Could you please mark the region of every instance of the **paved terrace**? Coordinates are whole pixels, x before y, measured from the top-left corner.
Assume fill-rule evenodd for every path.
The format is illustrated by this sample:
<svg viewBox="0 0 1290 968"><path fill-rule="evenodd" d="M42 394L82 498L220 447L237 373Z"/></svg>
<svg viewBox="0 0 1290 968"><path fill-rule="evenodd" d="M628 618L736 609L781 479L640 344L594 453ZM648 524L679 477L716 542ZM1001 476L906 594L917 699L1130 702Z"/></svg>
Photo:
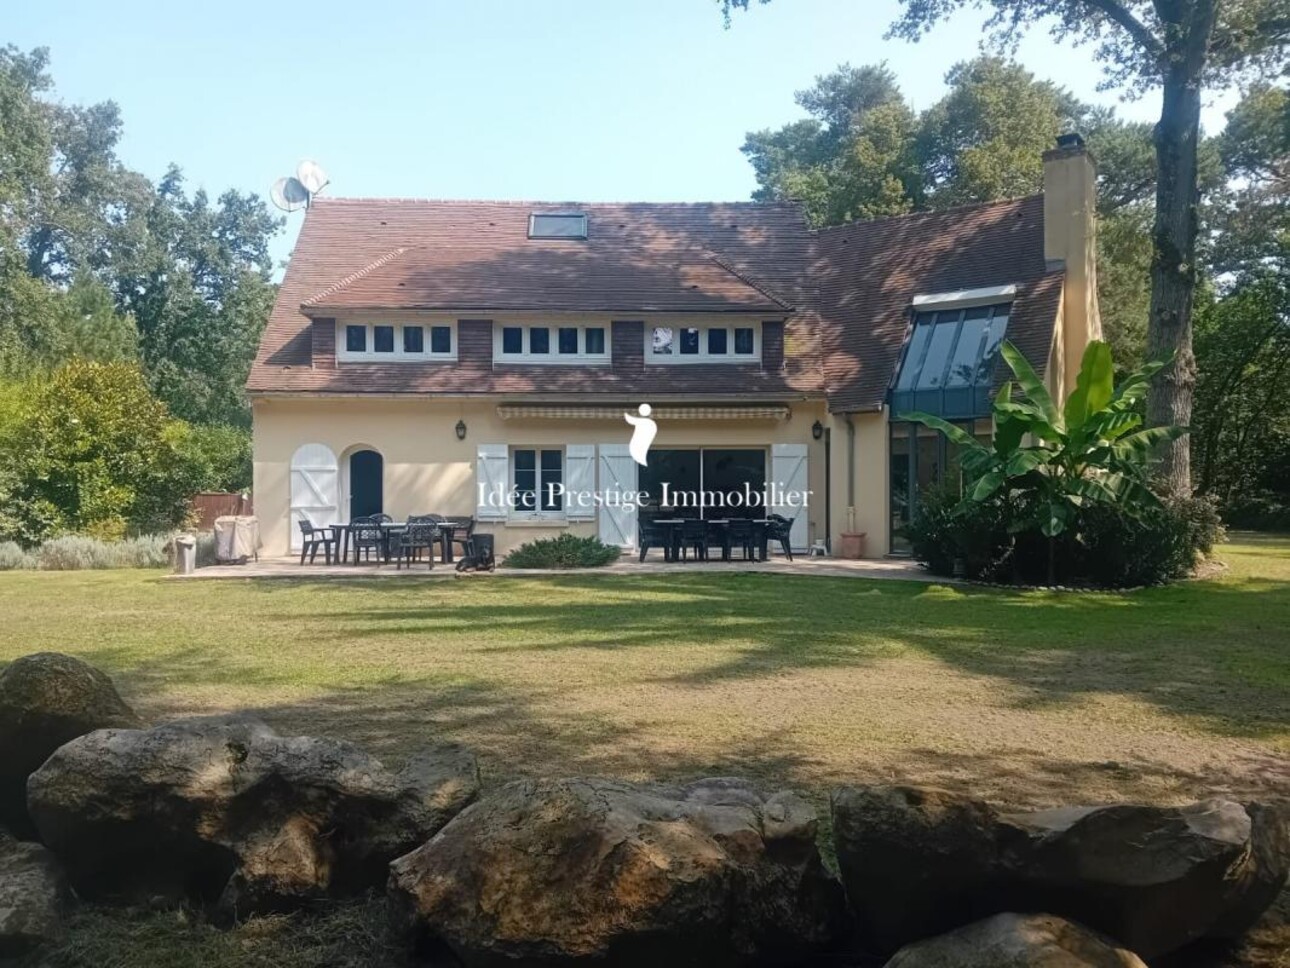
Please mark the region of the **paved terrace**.
<svg viewBox="0 0 1290 968"><path fill-rule="evenodd" d="M500 567L494 572L460 574L455 571L455 564L436 563L432 570L423 564L397 569L394 564L308 564L301 566L297 556L264 558L242 565L221 565L199 568L190 576L171 576L180 580L268 578L299 579L334 578L378 578L409 577L427 579L514 577L519 578L536 575L603 574L728 573L746 572L946 582L951 580L933 576L914 562L887 559L859 560L798 556L791 562L780 556L764 562L722 561L666 563L656 556L641 563L635 555L625 555L620 560L606 567L589 569L508 569Z"/></svg>

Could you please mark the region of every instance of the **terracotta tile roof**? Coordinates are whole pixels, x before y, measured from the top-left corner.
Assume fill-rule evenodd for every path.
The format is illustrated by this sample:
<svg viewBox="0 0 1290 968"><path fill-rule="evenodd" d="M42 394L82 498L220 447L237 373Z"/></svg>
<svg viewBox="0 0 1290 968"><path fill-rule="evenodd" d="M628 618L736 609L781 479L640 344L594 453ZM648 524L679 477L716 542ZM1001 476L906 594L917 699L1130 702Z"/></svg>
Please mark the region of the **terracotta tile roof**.
<svg viewBox="0 0 1290 968"><path fill-rule="evenodd" d="M826 228L818 233L809 275L817 285L817 309L820 316L825 382L833 411L873 409L882 403L894 374L910 321L909 308L915 295L1008 284L1018 285L1007 335L1042 373L1044 369L1061 291L1062 273L1049 271L1044 260L1042 195L1027 198Z"/></svg>
<svg viewBox="0 0 1290 968"><path fill-rule="evenodd" d="M583 395L783 399L826 394L834 411L873 409L883 402L906 335L909 303L916 294L1003 284L1018 285L1008 335L1042 371L1060 298L1062 276L1044 266L1042 197L1037 197L808 231L796 205L748 203L678 204L605 204L319 199L309 210L248 382L251 392L504 394L551 398ZM612 318L631 319L652 311L754 312L785 319L782 368L728 365L635 368L512 366L463 363L313 365L310 323L301 306L321 317L361 308L428 308L454 310L464 318L486 318L491 310L603 311ZM527 234L529 213L572 210L589 214L588 240L529 240Z"/></svg>
<svg viewBox="0 0 1290 968"><path fill-rule="evenodd" d="M358 309L450 310L473 313L497 310L599 312L630 315L648 312L765 312L781 315L792 307L741 277L739 273L714 256L697 248L678 248L662 259L659 252L641 244L597 245L591 240L577 242L521 239L501 247L423 246L397 248L340 282L307 299L301 307L312 315Z"/></svg>

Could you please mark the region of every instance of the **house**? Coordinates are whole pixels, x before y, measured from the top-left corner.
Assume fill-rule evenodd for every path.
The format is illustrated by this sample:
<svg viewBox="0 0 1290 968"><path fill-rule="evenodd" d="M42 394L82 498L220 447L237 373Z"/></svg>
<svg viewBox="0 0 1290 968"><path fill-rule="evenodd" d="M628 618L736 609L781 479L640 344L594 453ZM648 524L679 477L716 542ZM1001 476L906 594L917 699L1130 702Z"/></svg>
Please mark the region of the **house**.
<svg viewBox="0 0 1290 968"><path fill-rule="evenodd" d="M955 455L943 437L897 418L911 409L928 410L988 434L989 395L1000 379L997 347L1005 337L1020 348L1059 397L1070 389L1085 343L1100 336L1094 267L1095 169L1078 136L1066 136L1045 157L1044 192L1038 196L810 231L795 204L598 204L318 198L309 209L247 384L254 412L254 498L267 553L287 553L299 540L297 520L329 523L376 512L474 515L503 551L533 538L572 530L630 548L649 515L759 516L774 510L792 518L796 547L863 531L870 557L902 551L899 532L921 487L955 471ZM649 404L658 430L644 467L631 459L629 415L643 404ZM678 494L719 495L717 507L686 508Z"/></svg>

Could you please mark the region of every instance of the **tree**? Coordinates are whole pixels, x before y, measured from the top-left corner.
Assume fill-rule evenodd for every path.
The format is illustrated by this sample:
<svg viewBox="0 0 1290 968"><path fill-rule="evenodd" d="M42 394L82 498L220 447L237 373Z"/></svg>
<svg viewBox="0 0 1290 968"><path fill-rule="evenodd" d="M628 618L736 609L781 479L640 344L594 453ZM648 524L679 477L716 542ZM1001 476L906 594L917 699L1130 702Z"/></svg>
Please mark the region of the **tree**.
<svg viewBox="0 0 1290 968"><path fill-rule="evenodd" d="M774 131L749 132L742 150L753 166L759 186L753 197L762 200L793 198L801 202L812 224L824 225L909 212L919 193L920 178L914 152L915 118L886 65L855 68L844 64L834 72L817 78L814 87L796 93L795 100L812 116Z"/></svg>
<svg viewBox="0 0 1290 968"><path fill-rule="evenodd" d="M966 7L992 9L989 25L997 42L1010 50L1025 31L1044 22L1058 41L1090 43L1105 68L1107 85L1126 87L1132 94L1158 87L1162 91L1161 114L1153 132L1157 169L1152 237L1151 300L1147 339L1149 356L1171 358L1171 364L1155 374L1147 401L1148 422L1161 426L1184 425L1190 422L1195 381L1191 314L1197 279L1197 241L1199 229L1199 175L1200 111L1203 88L1226 86L1256 71L1281 71L1290 37L1290 2L1284 0L1068 0L901 0L904 10L890 33L915 41L948 15ZM1169 490L1179 494L1190 491L1190 456L1186 437L1171 441L1161 449L1158 473ZM728 17L731 8L747 8L750 0L722 0Z"/></svg>
<svg viewBox="0 0 1290 968"><path fill-rule="evenodd" d="M0 376L34 366L50 366L76 356L105 360L133 356L135 343L150 385L180 416L203 423L250 425L242 388L274 297L268 241L283 225L257 196L230 191L213 201L202 191L187 194L179 168L172 166L158 184L124 166L115 153L124 128L115 103L70 107L49 99L48 53L41 48L26 55L9 46L0 51ZM110 293L111 310L101 297Z"/></svg>
<svg viewBox="0 0 1290 968"><path fill-rule="evenodd" d="M951 91L921 117L918 155L931 208L937 208L1030 195L1040 190L1043 175L1042 154L1053 145L1058 134L1088 110L1065 91L1050 83L1039 81L1020 65L989 56L953 66L945 78Z"/></svg>
<svg viewBox="0 0 1290 968"><path fill-rule="evenodd" d="M78 532L105 538L121 537L128 529L151 531L177 521L189 491L173 440L174 422L163 404L154 398L136 364L73 361L56 370L47 380L29 384L19 413L7 422L4 462L12 475L5 503L11 531L0 537L30 544L59 533Z"/></svg>

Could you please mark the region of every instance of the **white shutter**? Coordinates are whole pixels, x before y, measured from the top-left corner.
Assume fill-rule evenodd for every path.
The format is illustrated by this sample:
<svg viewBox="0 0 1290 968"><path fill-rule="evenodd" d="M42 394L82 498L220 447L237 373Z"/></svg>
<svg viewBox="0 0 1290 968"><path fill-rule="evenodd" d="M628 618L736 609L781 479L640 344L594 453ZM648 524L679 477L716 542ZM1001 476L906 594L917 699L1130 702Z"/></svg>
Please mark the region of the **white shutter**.
<svg viewBox="0 0 1290 968"><path fill-rule="evenodd" d="M566 515L569 520L594 520L596 510L593 500L595 485L595 457L596 449L594 445L567 445L565 450L566 472L566 492L565 501Z"/></svg>
<svg viewBox="0 0 1290 968"><path fill-rule="evenodd" d="M598 468L600 489L603 498L614 494L626 496L632 506L624 508L621 501L615 500L616 506L611 506L606 500L599 509L599 538L603 543L633 550L637 544L637 515L634 500L638 488L637 479L637 467L626 444L599 444Z"/></svg>
<svg viewBox="0 0 1290 968"><path fill-rule="evenodd" d="M477 449L476 484L476 518L480 520L504 520L508 515L507 497L510 489L509 476L509 450L507 444L478 444Z"/></svg>
<svg viewBox="0 0 1290 968"><path fill-rule="evenodd" d="M804 444L773 444L771 450L771 478L774 494L768 511L793 519L790 535L790 543L793 550L806 550L808 542L809 508L805 505L808 498L809 481L808 464L808 447ZM795 503L791 504L783 500L787 492L793 493Z"/></svg>
<svg viewBox="0 0 1290 968"><path fill-rule="evenodd" d="M338 522L339 494L339 467L334 453L325 444L304 444L293 454L290 471L290 548L298 551L302 545L302 537L298 522L307 520L316 527L324 527Z"/></svg>

